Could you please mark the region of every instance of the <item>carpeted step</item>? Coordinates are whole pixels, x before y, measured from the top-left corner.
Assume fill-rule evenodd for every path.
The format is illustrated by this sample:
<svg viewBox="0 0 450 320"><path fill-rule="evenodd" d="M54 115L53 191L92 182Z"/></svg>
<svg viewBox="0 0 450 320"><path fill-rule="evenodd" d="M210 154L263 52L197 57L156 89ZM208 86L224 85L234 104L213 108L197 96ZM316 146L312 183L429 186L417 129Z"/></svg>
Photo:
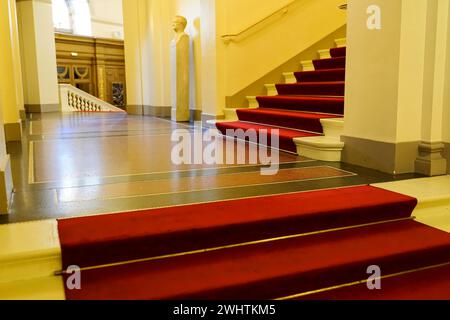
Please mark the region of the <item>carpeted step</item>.
<svg viewBox="0 0 450 320"><path fill-rule="evenodd" d="M164 255L295 234L409 217L417 202L413 198L370 186L360 186L339 189L297 193L174 207L126 213L75 218L58 220L58 224L64 268L71 265L77 265L83 267Z"/></svg>
<svg viewBox="0 0 450 320"><path fill-rule="evenodd" d="M307 137L320 135L314 133L291 129L287 129L270 126L256 123L252 123L240 121L234 122L221 122L216 124L217 129L224 135L228 135L226 133L226 129L237 130L241 129L245 132L252 129L259 133L257 139L259 144L265 144L260 138L259 132L262 131L269 134L268 141L267 145L271 146L271 138L272 134L276 134L279 138L279 149L291 152L296 153L296 146L292 139L299 137ZM278 130L278 133L275 133L274 130Z"/></svg>
<svg viewBox="0 0 450 320"><path fill-rule="evenodd" d="M334 48L330 49L330 53L331 57L335 57L333 58L340 57L345 57L346 55L346 47L340 47L338 48Z"/></svg>
<svg viewBox="0 0 450 320"><path fill-rule="evenodd" d="M264 96L256 97L260 108L280 109L301 111L326 113L344 115L344 97L324 97L302 96L284 96L281 95L277 96Z"/></svg>
<svg viewBox="0 0 450 320"><path fill-rule="evenodd" d="M272 109L260 108L262 109L238 109L237 113L239 120L249 122L251 122L283 127L319 133L323 133L323 129L320 120L328 118L335 118L338 116L332 115L309 113Z"/></svg>
<svg viewBox="0 0 450 320"><path fill-rule="evenodd" d="M378 265L384 274L391 274L450 261L450 234L413 221L399 221L269 242L195 254L93 270L84 271L82 290L67 290L66 294L68 299L112 299L191 300L199 299L216 300L264 300L281 298L304 292L367 279L367 268L372 265Z"/></svg>
<svg viewBox="0 0 450 320"><path fill-rule="evenodd" d="M345 69L341 68L342 69L335 69L311 71L297 72L296 71L295 76L298 82L320 82L341 81L345 81Z"/></svg>
<svg viewBox="0 0 450 320"><path fill-rule="evenodd" d="M335 57L337 58L322 59L314 60L313 62L315 69L315 70L332 69L346 68L346 57Z"/></svg>
<svg viewBox="0 0 450 320"><path fill-rule="evenodd" d="M279 95L311 95L334 96L345 96L345 81L336 81L334 82L307 82L287 84L277 84L276 87Z"/></svg>
<svg viewBox="0 0 450 320"><path fill-rule="evenodd" d="M381 279L381 290L368 290L366 283L351 286L347 286L336 289L295 298L294 300L450 300L450 263L449 265L440 266L423 270L387 277Z"/></svg>

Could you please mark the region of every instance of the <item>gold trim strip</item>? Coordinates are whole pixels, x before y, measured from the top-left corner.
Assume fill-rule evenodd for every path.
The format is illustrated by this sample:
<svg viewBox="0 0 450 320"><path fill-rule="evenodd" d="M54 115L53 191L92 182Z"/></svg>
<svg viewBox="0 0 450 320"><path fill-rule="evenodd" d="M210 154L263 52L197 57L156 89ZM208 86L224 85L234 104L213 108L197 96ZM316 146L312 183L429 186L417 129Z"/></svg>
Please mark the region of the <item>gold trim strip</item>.
<svg viewBox="0 0 450 320"><path fill-rule="evenodd" d="M211 248L197 250L173 254L164 255L160 256L126 261L89 267L81 268L80 271L86 271L95 270L138 263L154 261L190 255L207 253L216 251L260 244L292 239L315 235L328 233L345 230L349 230L369 226L379 225L388 223L412 220L416 220L416 217L409 217L407 218L397 219L378 222L364 224L347 227L336 228L332 229L316 231L312 232L293 235L272 238L229 245ZM66 273L63 270L55 272L55 276L60 276Z"/></svg>
<svg viewBox="0 0 450 320"><path fill-rule="evenodd" d="M338 187L334 187L319 189L308 190L287 192L275 193L265 194L253 196L241 197L235 198L221 199L210 201L190 202L172 205L166 205L154 207L140 208L129 210L125 210L113 212L101 213L88 214L80 216L69 216L71 217L58 218L58 220L62 220L76 218L85 217L89 217L105 215L121 213L127 213L131 212L151 210L168 208L179 207L190 205L201 204L214 203L250 199L266 197L282 195L286 195L298 193L312 192L316 192L328 190L332 190L348 188L355 187L367 186L367 184L361 184L357 185L353 185Z"/></svg>
<svg viewBox="0 0 450 320"><path fill-rule="evenodd" d="M29 159L28 178L28 183L30 184L34 184L35 179L34 168L34 145L33 141L30 141L29 144Z"/></svg>
<svg viewBox="0 0 450 320"><path fill-rule="evenodd" d="M362 280L349 283L316 290L306 292L293 295L286 297L274 299L276 301L285 301L303 297L310 295L331 291L347 287L349 287L367 283L367 279ZM372 280L380 280L387 279L423 271L435 269L446 266L450 266L450 262L442 264L415 269L401 272L389 275L378 277Z"/></svg>

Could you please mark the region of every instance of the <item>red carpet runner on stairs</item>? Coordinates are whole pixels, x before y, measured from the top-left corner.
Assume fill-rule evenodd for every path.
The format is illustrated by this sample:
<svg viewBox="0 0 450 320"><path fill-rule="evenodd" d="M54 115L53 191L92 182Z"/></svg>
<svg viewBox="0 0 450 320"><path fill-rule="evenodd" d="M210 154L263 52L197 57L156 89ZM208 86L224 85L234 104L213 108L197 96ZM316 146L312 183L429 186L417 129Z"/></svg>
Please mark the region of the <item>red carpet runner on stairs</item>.
<svg viewBox="0 0 450 320"><path fill-rule="evenodd" d="M297 83L289 84L276 84L278 95L272 96L256 97L260 107L256 109L238 109L237 114L239 121L227 122L220 122L215 125L225 136L227 129L241 129L245 130L252 129L257 131L268 130L270 134L274 134L273 129L279 129L280 149L296 153L296 146L293 139L299 137L318 136L323 134L323 129L320 120L328 118L340 118L344 113L346 48L334 48L330 50L331 59L321 59L313 61L315 71L295 72Z"/></svg>
<svg viewBox="0 0 450 320"><path fill-rule="evenodd" d="M346 188L289 194L175 207L135 212L58 220L58 226L62 250L63 266L76 265L87 269L82 272L82 290L66 290L66 298L74 299L276 299L354 282L367 278L366 268L371 265L380 265L384 276L450 262L450 234L426 226L409 219L417 203L416 199L369 186ZM389 295L391 299L408 297L395 283L406 283L402 278L391 278ZM436 272L430 279L439 279L437 274L446 279L437 287L429 283L427 289L434 292L450 285L448 273ZM357 297L365 297L368 293L357 286L348 289ZM334 291L337 298L346 292ZM414 272L409 277L419 276Z"/></svg>

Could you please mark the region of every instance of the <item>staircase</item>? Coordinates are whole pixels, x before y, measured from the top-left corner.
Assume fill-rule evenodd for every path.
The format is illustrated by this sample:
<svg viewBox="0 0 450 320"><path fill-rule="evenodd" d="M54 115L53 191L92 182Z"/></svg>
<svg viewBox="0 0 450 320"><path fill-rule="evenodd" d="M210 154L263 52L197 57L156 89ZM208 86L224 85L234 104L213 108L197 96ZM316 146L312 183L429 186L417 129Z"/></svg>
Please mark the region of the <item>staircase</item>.
<svg viewBox="0 0 450 320"><path fill-rule="evenodd" d="M319 59L311 61L302 61L302 71L283 74L285 79L285 84L266 84L267 96L249 97L249 108L243 109L225 109L226 121L216 123L217 129L225 136L228 129L243 130L254 129L259 133L263 130L268 131L270 135L278 134L280 143L280 149L293 153L319 160L328 161L340 161L343 144L340 140L343 124L345 85L346 52L345 39L337 39L335 48L318 51Z"/></svg>
<svg viewBox="0 0 450 320"><path fill-rule="evenodd" d="M450 298L450 234L415 221L411 215L418 201L414 198L371 186L353 187L174 207L127 213L58 220L58 226L61 243L63 268L76 264L82 268L82 290L66 290L66 299L110 299L193 300L197 299L236 300L301 299L314 298L316 293L331 290L333 295L349 299L380 298L400 299L413 297L425 299L429 296L441 299ZM367 289L368 267L374 265L381 267L383 290L376 292ZM421 283L423 271L428 269L427 283ZM327 299L326 295L321 295L319 299ZM417 287L421 290L410 290Z"/></svg>
<svg viewBox="0 0 450 320"><path fill-rule="evenodd" d="M121 109L116 107L69 84L59 84L60 103L62 112L103 112L126 113Z"/></svg>

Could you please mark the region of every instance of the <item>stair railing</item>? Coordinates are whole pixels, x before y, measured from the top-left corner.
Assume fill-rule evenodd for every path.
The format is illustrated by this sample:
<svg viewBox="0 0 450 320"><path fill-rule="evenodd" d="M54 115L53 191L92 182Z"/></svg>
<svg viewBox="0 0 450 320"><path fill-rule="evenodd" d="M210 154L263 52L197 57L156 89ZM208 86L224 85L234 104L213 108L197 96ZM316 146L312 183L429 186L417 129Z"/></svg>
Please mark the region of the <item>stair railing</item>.
<svg viewBox="0 0 450 320"><path fill-rule="evenodd" d="M59 84L59 88L61 108L61 112L124 112L122 109L118 108L83 91L69 84Z"/></svg>
<svg viewBox="0 0 450 320"><path fill-rule="evenodd" d="M240 40L246 34L258 27L264 24L269 22L274 19L285 16L290 10L292 6L303 0L294 0L289 3L281 8L272 13L246 28L238 33L222 35L221 37L225 44L228 44L233 41L236 42Z"/></svg>
<svg viewBox="0 0 450 320"><path fill-rule="evenodd" d="M289 3L276 11L265 17L241 31L237 33L233 34L227 34L220 36L225 44L229 44L231 42L237 42L241 39L247 34L266 23L269 23L271 20L282 17L289 13L289 12L293 6L303 0L294 0ZM347 8L347 4L339 5L339 9L346 10Z"/></svg>

